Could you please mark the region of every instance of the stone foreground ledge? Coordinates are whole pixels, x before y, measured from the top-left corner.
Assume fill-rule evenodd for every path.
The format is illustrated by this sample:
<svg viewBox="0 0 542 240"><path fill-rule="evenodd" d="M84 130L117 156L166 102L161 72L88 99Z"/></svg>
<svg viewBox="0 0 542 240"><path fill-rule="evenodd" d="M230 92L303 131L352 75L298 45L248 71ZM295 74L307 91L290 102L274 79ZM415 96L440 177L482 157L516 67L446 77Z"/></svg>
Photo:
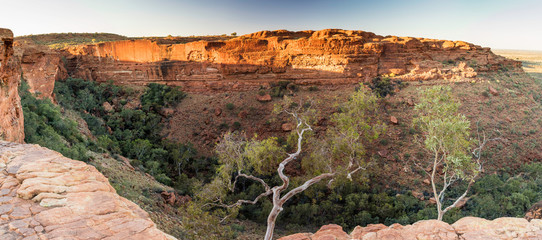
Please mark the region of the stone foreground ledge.
<svg viewBox="0 0 542 240"><path fill-rule="evenodd" d="M0 140L0 239L4 240L13 239L68 239L72 240L85 239L115 239L174 240L175 238L160 231L150 219L148 214L132 202L118 195L107 179L93 167L83 162L69 159L54 151L35 145L11 143Z"/></svg>
<svg viewBox="0 0 542 240"><path fill-rule="evenodd" d="M451 225L441 221L435 220L427 220L419 221L411 225L403 226L399 224L394 224L388 227L382 224L370 224L365 227L358 226L349 234L345 233L341 227L334 224L326 225L314 234L306 233L299 233L281 238L278 240L326 240L330 239L337 240L411 240L483 240L487 239L500 240L525 239L528 240L538 240L542 239L542 219L534 219L530 221L522 218L515 218L505 217L496 219L492 221L475 217L464 217Z"/></svg>

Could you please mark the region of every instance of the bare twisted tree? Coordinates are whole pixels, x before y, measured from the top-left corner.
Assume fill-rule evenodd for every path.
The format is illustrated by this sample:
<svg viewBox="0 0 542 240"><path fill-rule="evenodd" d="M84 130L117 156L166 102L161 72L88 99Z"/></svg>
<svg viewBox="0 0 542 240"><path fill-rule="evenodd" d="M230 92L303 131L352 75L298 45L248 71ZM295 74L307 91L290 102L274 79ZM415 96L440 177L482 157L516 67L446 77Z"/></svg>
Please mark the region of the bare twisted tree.
<svg viewBox="0 0 542 240"><path fill-rule="evenodd" d="M308 138L307 133L314 131L311 126L314 121L315 112L311 101L304 103L295 103L286 98L282 104L275 107L275 112L289 115L295 124L293 135L295 142L295 152L287 153L277 142L277 138L270 138L263 140L252 139L248 140L240 134L232 133L225 134L223 140L217 145L216 150L221 164L218 176L200 192L200 197L212 202L207 206L218 206L230 209L237 209L244 204L255 204L263 198L270 196L273 206L267 218L267 230L264 239L268 240L272 239L277 218L283 209L284 204L293 197L307 189L311 186L324 180L333 180L340 176L344 176L349 179L356 173L364 169L366 165L364 143L375 140L386 128L373 118L376 104L376 97L362 87L352 95L348 101L340 105L340 112L332 116L333 127L328 130L322 140ZM223 200L228 191L233 192L240 177L260 183L264 190L252 200L242 199L227 205ZM303 160L302 165L311 166L307 170L308 176L296 187L291 188L292 180L284 171L288 163ZM271 173L276 171L282 183L272 187L260 176ZM310 153L303 154L307 149L311 149Z"/></svg>

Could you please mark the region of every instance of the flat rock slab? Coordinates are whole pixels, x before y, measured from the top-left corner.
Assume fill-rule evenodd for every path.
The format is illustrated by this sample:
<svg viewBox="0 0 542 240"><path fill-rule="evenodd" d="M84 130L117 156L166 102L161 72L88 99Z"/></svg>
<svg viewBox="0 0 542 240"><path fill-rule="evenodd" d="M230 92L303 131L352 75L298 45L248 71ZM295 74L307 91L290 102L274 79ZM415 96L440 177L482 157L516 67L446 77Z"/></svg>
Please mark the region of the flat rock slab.
<svg viewBox="0 0 542 240"><path fill-rule="evenodd" d="M118 195L107 179L93 167L83 162L69 159L56 152L36 145L11 143L0 141L0 239L116 239L171 240L175 238L160 231L150 219L148 214L132 202Z"/></svg>

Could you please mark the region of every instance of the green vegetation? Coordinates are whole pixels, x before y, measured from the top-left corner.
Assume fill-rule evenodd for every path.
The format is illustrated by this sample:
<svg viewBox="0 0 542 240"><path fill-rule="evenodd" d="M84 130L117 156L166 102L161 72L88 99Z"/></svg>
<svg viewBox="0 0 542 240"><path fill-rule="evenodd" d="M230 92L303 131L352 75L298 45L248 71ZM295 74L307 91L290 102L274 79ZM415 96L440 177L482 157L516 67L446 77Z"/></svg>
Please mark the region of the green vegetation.
<svg viewBox="0 0 542 240"><path fill-rule="evenodd" d="M23 82L20 91L25 120L26 142L39 144L60 152L66 156L95 164L106 155L119 159L120 155L133 159L132 164L135 168L150 174L157 180L175 188L177 192L197 198L198 191L220 173L226 172L216 157L201 157L191 145L165 140L162 131L168 120L161 115L165 108L174 108L186 95L177 88L152 83L142 92L127 88L74 79L56 82L55 95L60 107L47 100L36 99L28 91L28 85ZM381 180L393 173L384 158L375 153L375 148L397 146L394 138L380 137L371 131L355 134L379 125L378 114L354 111L361 103L368 102L377 109L386 100L354 98L336 107L336 114L329 118L328 133L307 134L302 143L304 152L285 172L292 178L287 192L303 183L309 177L324 173L330 160L334 159L335 167L342 166L351 152L365 169L349 177L343 170L330 185L324 180L290 198L277 219L280 229L297 229L310 223L309 228L331 223L339 224L349 231L355 226L376 223L390 224L395 223L410 224L420 220L439 218L437 208L428 201L435 194L422 184L423 178L406 180L416 185L416 197L406 184L389 186ZM522 217L527 209L542 198L542 166L534 154L533 163L518 167L513 164L519 152L537 148L540 141L530 139L520 142L513 138L526 138L539 133L536 127L526 129L501 123L496 127L512 138L510 143L497 142L487 151L479 154L489 160L484 173L472 183L473 175L478 169L466 150L471 148L469 122L457 114L457 103L441 104L451 96L439 92L439 111L429 106L430 98L417 100L417 123L425 122L425 127L410 125L407 118L401 127L406 137L427 136L432 134L446 140L446 160L453 160L445 170L463 177L467 183L451 185L448 189L443 205L453 204L455 199L463 194L470 182L469 199L461 208L450 209L442 220L451 223L464 216L474 216L492 219L499 217ZM236 233L251 230L237 220L251 220L264 225L273 207L271 199L263 196L256 204L241 206L221 224L219 216L224 218L229 213L220 208L204 211L200 202L193 202L179 211L183 218L192 220L183 222L181 238L233 239ZM262 139L245 139L250 154L243 157L242 163L249 159L254 162L249 169L243 169L242 173L252 173L274 186L282 182L276 175L276 167L286 152L295 151L297 136ZM135 179L147 179L142 172L135 171L143 177L131 178L128 172L108 179L119 193L144 206L156 206L153 197L164 189L152 184L142 190L133 188ZM223 188L215 189L225 203L234 203L240 199L255 199L264 189L260 183L239 177L232 192L222 192ZM396 162L400 155L409 163L434 156L427 151L433 149L434 142L426 141L427 150L416 149L403 153L390 153ZM381 96L392 94L401 83L383 80L369 87ZM297 89L292 83L285 81L273 86L270 92L275 96L284 96ZM250 127L234 119L224 119L218 128L236 130ZM504 149L510 152L505 159L509 162L493 169L496 152ZM478 96L482 95L488 106L500 103L484 88L475 92ZM283 108L310 108L312 104L296 104L284 102ZM357 122L357 130L347 127L360 116L371 117L366 121ZM82 121L86 122L93 136L81 134ZM223 179L234 181L239 174L231 170ZM420 177L424 170L412 166L412 174ZM524 116L534 113L529 109L516 110ZM527 126L529 121L518 117L513 120ZM501 105L503 113L516 105ZM334 131L341 128L350 134L341 135ZM134 97L139 98L140 105L132 104ZM447 113L442 116L431 115L432 112ZM533 100L539 100L538 95L533 94ZM347 144L357 138L356 144ZM503 94L509 93L503 88ZM441 118L446 121L434 121ZM267 90L258 93L266 94Z"/></svg>
<svg viewBox="0 0 542 240"><path fill-rule="evenodd" d="M369 88L378 96L383 98L389 95L394 95L395 89L397 88L401 88L403 87L403 83L399 80L393 80L389 77L385 76L383 77L377 77L373 79L369 85Z"/></svg>
<svg viewBox="0 0 542 240"><path fill-rule="evenodd" d="M226 109L231 111L232 110L236 107L235 106L233 103L227 103L226 105Z"/></svg>
<svg viewBox="0 0 542 240"><path fill-rule="evenodd" d="M325 181L334 181L333 185L340 186L346 181L353 181L354 174L362 172L366 169L365 146L377 139L384 130L384 126L374 119L377 101L377 97L373 95L365 88L361 88L351 95L348 101L339 105L340 112L332 116L333 127L327 130L325 139L310 139L317 113L313 108L311 99L305 104L298 104L286 97L282 104L275 106L274 113L290 115L295 124L296 128L289 137L287 146L280 145L276 136L261 140L256 137L249 139L238 133L227 133L217 146L216 151L220 165L215 177L198 195L198 199L204 202L208 202L208 206L221 207L216 211L220 214L237 214L240 207L244 204L255 204L261 199L273 198L272 207L266 211L256 210L259 216L267 216L267 230L265 236L266 240L272 239L277 218L284 209L284 204L313 185ZM236 193L239 179L251 180L257 182L258 188L254 189L254 196L248 196L241 192L242 198L232 203L227 199L228 192ZM301 170L304 174L293 176L283 171L288 164L301 165ZM300 162L296 161L304 154ZM280 179L277 184L276 178Z"/></svg>
<svg viewBox="0 0 542 240"><path fill-rule="evenodd" d="M279 82L271 84L270 95L273 97L282 97L288 93L289 92L293 92L298 91L298 89L299 87L293 83L289 81L279 81Z"/></svg>
<svg viewBox="0 0 542 240"><path fill-rule="evenodd" d="M473 144L470 138L470 122L465 115L458 113L459 103L452 98L450 87L436 86L420 91L419 103L414 107L419 115L413 122L420 127L424 137L424 143L426 150L430 152L432 157L418 164L421 166L426 166L428 161L431 171L426 172L430 176L434 197L436 200L438 215L438 220L442 220L444 214L448 211L456 206L458 202L465 198L481 169L481 163L472 158L470 153L470 149ZM443 206L444 197L447 189L457 181L464 181L468 182L467 190L447 207ZM441 180L437 173L439 166L443 167L443 175ZM478 155L480 155L481 147L478 151Z"/></svg>
<svg viewBox="0 0 542 240"><path fill-rule="evenodd" d="M186 145L164 140L161 131L163 127L162 118L159 113L165 107L174 107L185 97L185 93L174 87L151 83L140 98L141 106L134 109L127 108L120 104L129 94L134 94L133 90L112 85L111 83L105 84L71 78L64 81L60 81L55 84L55 94L60 105L67 109L71 109L79 113L86 122L93 135L97 138L96 144L100 151L108 152L134 159L132 165L154 176L159 182L176 188L180 193L191 194L201 181L205 179L203 172L211 171L213 164L216 160L212 158L198 156L196 150L189 145ZM107 111L103 108L105 104L114 106L112 111Z"/></svg>
<svg viewBox="0 0 542 240"><path fill-rule="evenodd" d="M19 91L24 118L25 142L37 144L59 152L65 156L70 158L84 161L88 161L87 148L93 147L93 142L90 141L79 132L76 122L63 117L62 110L48 99L42 100L36 98L30 93L28 84L22 80Z"/></svg>

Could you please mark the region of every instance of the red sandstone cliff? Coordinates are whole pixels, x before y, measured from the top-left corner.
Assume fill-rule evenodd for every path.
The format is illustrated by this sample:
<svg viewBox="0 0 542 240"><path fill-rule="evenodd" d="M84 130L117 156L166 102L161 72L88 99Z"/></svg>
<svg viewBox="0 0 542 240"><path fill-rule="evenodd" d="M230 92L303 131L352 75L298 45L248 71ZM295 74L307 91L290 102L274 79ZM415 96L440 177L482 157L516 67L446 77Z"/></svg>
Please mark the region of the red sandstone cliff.
<svg viewBox="0 0 542 240"><path fill-rule="evenodd" d="M24 140L24 121L22 109L18 93L18 89L20 78L20 59L14 56L13 43L13 33L8 29L4 29L0 28L0 139L9 141L22 143Z"/></svg>
<svg viewBox="0 0 542 240"><path fill-rule="evenodd" d="M52 50L45 46L24 43L16 42L15 46L18 50L18 54L21 58L21 64L23 77L29 85L31 92L35 94L39 98L48 98L54 101L54 96L53 92L54 88L54 82L60 80L67 79L68 74L64 66L61 55L58 51Z"/></svg>
<svg viewBox="0 0 542 240"><path fill-rule="evenodd" d="M68 63L67 69L71 76L98 81L112 80L118 84L143 84L154 82L186 86L188 90L207 89L245 89L267 84L280 80L292 80L299 84L340 84L367 81L379 75L392 74L403 80L460 79L475 77L480 72L495 70L505 66L514 68L520 66L519 62L506 59L492 53L489 48L485 48L461 41L450 41L408 37L380 36L370 32L329 29L328 30L292 32L283 30L275 31L263 31L228 40L214 41L200 41L184 43L164 43L154 40L129 40L71 47L66 52Z"/></svg>

